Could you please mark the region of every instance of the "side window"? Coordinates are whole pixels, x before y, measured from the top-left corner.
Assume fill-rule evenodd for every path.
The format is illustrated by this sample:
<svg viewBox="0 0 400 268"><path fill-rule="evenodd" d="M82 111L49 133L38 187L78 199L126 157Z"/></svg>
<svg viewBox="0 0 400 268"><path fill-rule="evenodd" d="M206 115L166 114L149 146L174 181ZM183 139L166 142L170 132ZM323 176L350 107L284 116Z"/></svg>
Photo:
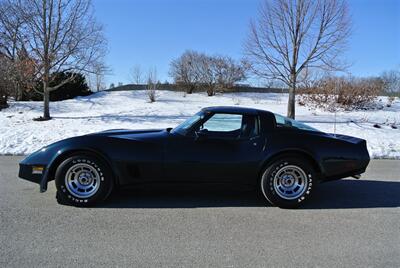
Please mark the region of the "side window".
<svg viewBox="0 0 400 268"><path fill-rule="evenodd" d="M203 124L202 129L207 129L208 131L217 132L227 132L240 131L242 123L242 115L236 114L215 114L210 118Z"/></svg>
<svg viewBox="0 0 400 268"><path fill-rule="evenodd" d="M200 128L208 131L210 136L219 137L249 138L260 135L260 127L259 116L250 115L228 114L224 114L215 114L205 122L203 124Z"/></svg>
<svg viewBox="0 0 400 268"><path fill-rule="evenodd" d="M277 125L290 126L291 126L291 122L289 120L288 121L286 117L276 114L274 114L276 122Z"/></svg>
<svg viewBox="0 0 400 268"><path fill-rule="evenodd" d="M274 114L277 126L280 127L287 127L305 130L310 131L314 131L318 132L320 131L316 129L305 124L289 118L276 114Z"/></svg>

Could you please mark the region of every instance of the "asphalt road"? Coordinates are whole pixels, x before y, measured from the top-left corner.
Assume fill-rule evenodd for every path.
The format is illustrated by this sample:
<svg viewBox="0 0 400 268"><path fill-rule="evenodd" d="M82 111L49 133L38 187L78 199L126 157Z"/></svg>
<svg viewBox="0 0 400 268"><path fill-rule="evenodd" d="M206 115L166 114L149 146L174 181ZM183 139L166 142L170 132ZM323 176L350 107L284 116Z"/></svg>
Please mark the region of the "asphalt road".
<svg viewBox="0 0 400 268"><path fill-rule="evenodd" d="M21 157L0 157L0 267L85 266L89 267L106 266L155 267L163 266L174 267L297 267L305 266L332 267L400 267L400 161L380 160L372 161L366 173L361 180L348 179L319 185L318 191L303 209L287 210L264 206L264 201L253 192L239 189L225 189L210 187L198 190L190 189L172 192L165 187L157 190L145 189L125 190L113 195L108 203L96 208L75 208L56 204L54 183L50 183L48 192L40 195L37 185L17 178L17 164Z"/></svg>

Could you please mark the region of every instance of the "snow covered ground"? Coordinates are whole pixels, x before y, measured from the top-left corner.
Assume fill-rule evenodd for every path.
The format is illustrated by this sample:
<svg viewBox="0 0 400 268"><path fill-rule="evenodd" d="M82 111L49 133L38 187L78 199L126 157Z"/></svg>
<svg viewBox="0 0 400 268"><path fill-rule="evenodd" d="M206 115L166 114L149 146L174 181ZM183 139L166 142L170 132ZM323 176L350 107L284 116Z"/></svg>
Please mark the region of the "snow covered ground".
<svg viewBox="0 0 400 268"><path fill-rule="evenodd" d="M259 93L236 93L226 94L209 97L202 93L198 93L184 96L182 92L159 91L157 102L150 104L145 91L121 91L119 92L102 92L86 97L81 97L71 100L51 103L50 109L53 120L42 122L38 122L31 120L42 115L42 102L10 102L10 108L0 111L0 154L27 154L39 149L45 145L69 137L108 129L125 128L136 129L174 127L203 107L221 105L233 105L265 109L286 115L287 94ZM380 110L368 111L338 112L336 132L366 139L371 157L376 158L400 158L400 102L397 98L391 107L386 107ZM314 127L326 132L334 132L334 114L320 110L312 110L296 105L296 119L305 122ZM381 100L384 105L387 101L382 96ZM381 128L374 128L375 123L379 124ZM393 123L399 129L392 129Z"/></svg>

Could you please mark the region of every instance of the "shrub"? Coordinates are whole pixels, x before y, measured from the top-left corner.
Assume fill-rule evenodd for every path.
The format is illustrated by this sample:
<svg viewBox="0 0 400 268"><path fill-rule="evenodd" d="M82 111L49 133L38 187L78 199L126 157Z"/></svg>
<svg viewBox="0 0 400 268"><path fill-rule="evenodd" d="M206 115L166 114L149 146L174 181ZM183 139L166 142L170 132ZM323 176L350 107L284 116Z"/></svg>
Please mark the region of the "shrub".
<svg viewBox="0 0 400 268"><path fill-rule="evenodd" d="M381 79L377 78L355 78L351 77L347 78L339 77L327 77L314 82L313 82L311 86L307 88L300 89L300 95L297 102L302 105L307 105L332 111L337 108L341 108L346 110L363 109L371 108L376 98L383 90L383 83Z"/></svg>
<svg viewBox="0 0 400 268"><path fill-rule="evenodd" d="M391 107L393 103L395 100L395 96L389 96L387 102L386 106L389 107Z"/></svg>
<svg viewBox="0 0 400 268"><path fill-rule="evenodd" d="M72 99L78 96L87 96L94 93L90 91L85 78L82 74L75 74L75 79L65 84L56 90L51 92L50 93L50 101L59 101L68 99ZM42 84L38 83L35 90L30 91L25 93L24 100L32 100L39 101L43 99L41 92L43 92ZM52 83L50 83L50 86L58 84L66 79L71 76L71 73L58 73L53 75L54 77Z"/></svg>
<svg viewBox="0 0 400 268"><path fill-rule="evenodd" d="M149 70L148 76L147 89L146 87L148 97L150 103L156 102L157 96L156 91L160 84L161 83L157 82L157 70L154 68Z"/></svg>
<svg viewBox="0 0 400 268"><path fill-rule="evenodd" d="M156 102L156 97L157 99L156 92L156 84L149 84L147 89L147 93L149 100L150 103Z"/></svg>

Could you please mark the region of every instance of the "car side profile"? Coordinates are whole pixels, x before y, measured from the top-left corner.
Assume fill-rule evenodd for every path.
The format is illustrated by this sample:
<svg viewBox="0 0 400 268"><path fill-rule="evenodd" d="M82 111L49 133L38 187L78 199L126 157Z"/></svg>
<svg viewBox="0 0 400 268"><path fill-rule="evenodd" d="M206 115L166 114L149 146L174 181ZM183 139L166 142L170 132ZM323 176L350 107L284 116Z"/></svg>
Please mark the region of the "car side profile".
<svg viewBox="0 0 400 268"><path fill-rule="evenodd" d="M283 208L296 208L306 201L318 183L352 176L357 177L364 172L370 160L365 140L349 136L324 133L299 122L264 110L236 107L210 107L203 109L176 127L157 130L111 130L65 139L49 145L25 158L20 164L19 177L40 184L40 192L46 191L48 182L55 180L58 202L81 206L90 206L106 199L115 188L144 183L180 183L184 182L197 183L230 183L250 185L260 189L267 202Z"/></svg>

